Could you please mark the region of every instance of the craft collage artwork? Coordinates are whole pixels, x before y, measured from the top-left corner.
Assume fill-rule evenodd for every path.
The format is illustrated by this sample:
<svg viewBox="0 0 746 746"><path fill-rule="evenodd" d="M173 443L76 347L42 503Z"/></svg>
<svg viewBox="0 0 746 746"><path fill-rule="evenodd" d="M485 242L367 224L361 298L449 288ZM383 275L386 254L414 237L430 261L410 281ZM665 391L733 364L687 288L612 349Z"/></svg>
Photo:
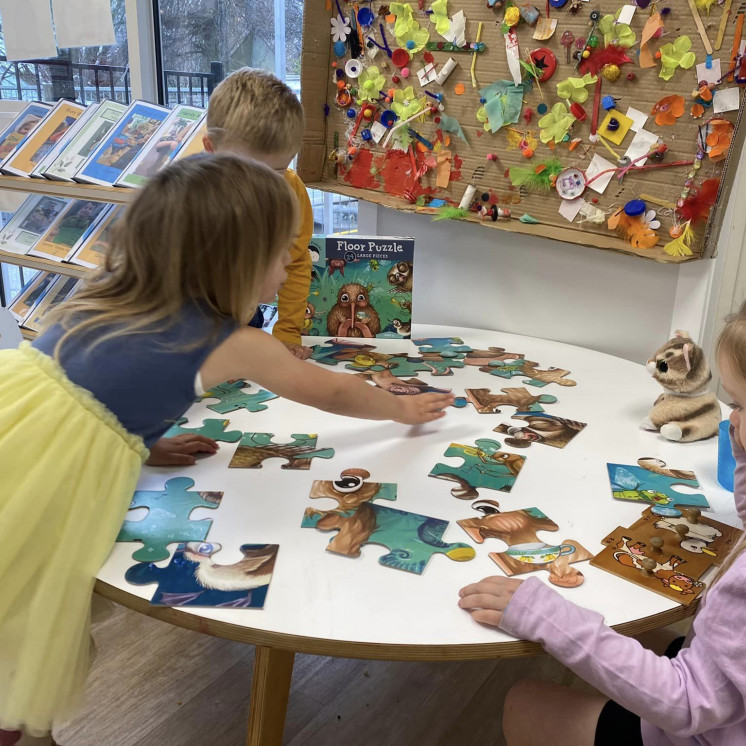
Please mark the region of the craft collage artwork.
<svg viewBox="0 0 746 746"><path fill-rule="evenodd" d="M597 555L563 532L560 515L549 516L514 488L531 461L534 449L583 447L587 423L551 413L560 391L577 385L569 370L542 365L501 347L474 349L456 337L413 338L420 355L376 352L374 346L347 339L331 339L313 347L311 364L339 366L396 395L409 396L435 390L417 378L420 371L441 377L459 375L457 369L473 369L499 380L499 394L487 388L469 388L453 402L458 409L472 405L485 419L485 436L469 442L445 444L433 452L429 477L451 483L432 488L464 503L463 518L456 521L468 539L479 545L489 540L489 557L506 576L545 571L551 584L570 589L585 583L578 564L585 561L681 604L689 604L704 590L703 575L725 558L742 531L701 514L711 508L705 494L680 492L675 487L700 487L694 472L669 467L660 459L642 455L635 465L608 463L609 488L604 498L640 503L643 516L628 528L617 528L596 540L602 548ZM389 550L377 560L383 566L419 575L426 572L435 553L460 563L475 559L476 549L467 542L443 540L450 521L401 509L407 501L398 484L372 481L370 471L345 461L344 444L327 442L323 435L300 433L278 439L274 433L231 430L230 413L245 410L252 413L264 411L279 397L265 390L254 391L246 381L231 381L205 392L206 407L222 416L191 422L182 417L165 436L197 433L236 447L226 468L251 470L276 468L309 471L320 468L320 460L340 459L339 468L324 469L338 479L309 479L299 491L311 500L298 517L298 529L313 528L331 534L325 550L366 564L372 560L360 554L364 544L380 544ZM126 520L116 541L139 543L124 578L135 585L159 584L150 603L163 606L196 606L263 609L280 545L272 543L240 545L242 559L234 564L219 564L220 536L211 536L212 518L190 519L195 507L220 511L223 498L220 484L211 484L212 491L193 491L194 479L172 475L160 489L135 492L130 509L148 514ZM251 471L241 475L242 490L254 490ZM166 567L155 564L171 558Z"/></svg>
<svg viewBox="0 0 746 746"><path fill-rule="evenodd" d="M432 220L463 218L516 231L673 262L712 256L742 143L739 128L746 74L746 38L742 38L746 4L724 0L655 1L559 0L532 3L525 0L415 0L408 2L318 0L305 6L303 90L316 92L303 100L308 127L299 162L299 174L310 186L351 195L399 209L432 214Z"/></svg>

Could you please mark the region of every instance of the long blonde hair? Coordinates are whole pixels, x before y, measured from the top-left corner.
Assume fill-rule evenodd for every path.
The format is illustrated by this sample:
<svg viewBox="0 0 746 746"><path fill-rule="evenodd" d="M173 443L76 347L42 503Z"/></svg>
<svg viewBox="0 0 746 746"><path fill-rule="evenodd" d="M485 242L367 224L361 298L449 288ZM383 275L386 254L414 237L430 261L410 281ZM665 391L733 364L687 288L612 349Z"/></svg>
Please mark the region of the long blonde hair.
<svg viewBox="0 0 746 746"><path fill-rule="evenodd" d="M263 164L232 154L194 156L171 164L148 180L114 229L111 246L104 266L91 275L81 290L52 314L47 324L60 323L66 331L58 343L56 354L69 336L107 327L105 334L97 335L94 344L118 336L146 331L163 331L177 321L183 305L192 300L215 316L216 328L221 318L230 318L245 326L255 313L265 276L273 261L292 243L298 218L297 200L285 179Z"/></svg>

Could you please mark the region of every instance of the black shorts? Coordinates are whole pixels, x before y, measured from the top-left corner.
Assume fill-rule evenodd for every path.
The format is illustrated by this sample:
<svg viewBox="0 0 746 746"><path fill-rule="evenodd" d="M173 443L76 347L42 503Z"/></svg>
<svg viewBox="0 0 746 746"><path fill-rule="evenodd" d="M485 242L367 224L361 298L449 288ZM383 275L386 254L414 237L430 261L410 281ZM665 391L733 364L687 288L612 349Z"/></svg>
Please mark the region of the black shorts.
<svg viewBox="0 0 746 746"><path fill-rule="evenodd" d="M594 742L595 746L643 746L640 717L610 699L601 711L597 725ZM685 638L681 637L673 641L664 652L667 658L675 658L683 645Z"/></svg>

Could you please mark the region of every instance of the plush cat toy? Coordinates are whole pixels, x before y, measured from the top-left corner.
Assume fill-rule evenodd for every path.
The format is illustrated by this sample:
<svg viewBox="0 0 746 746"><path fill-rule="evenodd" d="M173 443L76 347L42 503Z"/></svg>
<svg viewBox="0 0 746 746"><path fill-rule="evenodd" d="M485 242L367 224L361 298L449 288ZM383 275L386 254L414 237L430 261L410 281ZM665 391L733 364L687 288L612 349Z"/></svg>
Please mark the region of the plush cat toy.
<svg viewBox="0 0 746 746"><path fill-rule="evenodd" d="M707 390L712 377L708 363L702 349L694 343L687 332L677 331L675 337L662 346L646 364L647 369L666 391L656 401L647 418L641 424L642 429L658 431L668 440L686 442L707 439L717 434L721 415L720 405L715 395Z"/></svg>

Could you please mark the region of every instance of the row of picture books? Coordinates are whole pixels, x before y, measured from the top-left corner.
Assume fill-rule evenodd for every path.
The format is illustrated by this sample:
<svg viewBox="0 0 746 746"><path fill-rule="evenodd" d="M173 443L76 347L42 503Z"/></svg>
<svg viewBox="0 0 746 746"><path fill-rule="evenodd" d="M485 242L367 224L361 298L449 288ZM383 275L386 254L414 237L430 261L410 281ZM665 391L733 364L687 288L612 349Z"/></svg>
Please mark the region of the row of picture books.
<svg viewBox="0 0 746 746"><path fill-rule="evenodd" d="M82 280L78 278L59 275L49 272L39 272L31 281L27 283L8 308L20 327L38 333L43 325L43 317L75 292Z"/></svg>
<svg viewBox="0 0 746 746"><path fill-rule="evenodd" d="M0 172L17 176L112 186L139 187L153 174L171 160L202 152L206 130L204 109L180 104L172 110L137 100L129 106L108 100L85 107L62 99L54 106L36 102L24 105L0 133ZM91 267L101 265L101 235L111 228L122 211L121 207L95 201L36 195L27 199L0 233L0 251L34 256Z"/></svg>

